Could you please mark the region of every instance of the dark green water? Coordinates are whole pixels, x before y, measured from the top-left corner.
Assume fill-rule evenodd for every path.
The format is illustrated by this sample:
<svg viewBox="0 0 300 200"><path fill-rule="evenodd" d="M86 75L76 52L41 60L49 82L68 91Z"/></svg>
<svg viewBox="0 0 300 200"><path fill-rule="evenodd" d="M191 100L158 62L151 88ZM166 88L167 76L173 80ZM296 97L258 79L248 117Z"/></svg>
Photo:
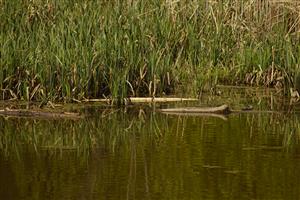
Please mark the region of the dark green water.
<svg viewBox="0 0 300 200"><path fill-rule="evenodd" d="M235 114L229 115L227 120L218 117L184 116L169 116L153 111L148 105L120 110L105 110L101 107L93 107L79 108L81 112L87 113L91 116L80 121L60 120L48 120L5 118L0 117L0 199L153 199L300 199L300 117L297 113L297 106L292 107L292 112L288 112L289 107L282 103L274 104L267 99L263 99L264 103L254 100L250 103L257 109L280 110L280 113L267 113Z"/></svg>

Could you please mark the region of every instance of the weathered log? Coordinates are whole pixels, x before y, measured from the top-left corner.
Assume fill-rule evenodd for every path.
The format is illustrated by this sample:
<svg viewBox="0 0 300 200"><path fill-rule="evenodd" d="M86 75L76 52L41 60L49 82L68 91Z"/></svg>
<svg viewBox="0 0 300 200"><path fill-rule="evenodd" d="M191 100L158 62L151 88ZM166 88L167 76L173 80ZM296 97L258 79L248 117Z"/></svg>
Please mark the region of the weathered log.
<svg viewBox="0 0 300 200"><path fill-rule="evenodd" d="M79 114L80 113L66 112L52 112L39 110L35 110L17 109L11 109L5 108L7 109L1 109L0 111L0 115L5 116L24 117L43 118L62 118L75 119L79 119L84 117Z"/></svg>
<svg viewBox="0 0 300 200"><path fill-rule="evenodd" d="M131 97L127 99L124 100L132 103L153 103L158 102L156 103L173 102L192 101L196 101L199 99L193 98L182 98L164 97ZM84 102L104 102L109 103L113 100L109 99L85 99Z"/></svg>
<svg viewBox="0 0 300 200"><path fill-rule="evenodd" d="M236 110L230 109L228 105L225 104L217 107L194 107L174 108L161 109L157 110L159 111L166 114L179 115L185 116L189 115L190 116L207 116L218 117L226 115L233 113L237 114L244 113L264 113L277 114L281 114L283 113L279 111L267 110L253 110L253 106L249 106L239 109L241 110Z"/></svg>
<svg viewBox="0 0 300 200"><path fill-rule="evenodd" d="M178 108L174 108L160 109L159 111L163 112L164 113L206 113L221 114L225 115L230 113L232 112L228 105L225 104L217 107L192 107Z"/></svg>

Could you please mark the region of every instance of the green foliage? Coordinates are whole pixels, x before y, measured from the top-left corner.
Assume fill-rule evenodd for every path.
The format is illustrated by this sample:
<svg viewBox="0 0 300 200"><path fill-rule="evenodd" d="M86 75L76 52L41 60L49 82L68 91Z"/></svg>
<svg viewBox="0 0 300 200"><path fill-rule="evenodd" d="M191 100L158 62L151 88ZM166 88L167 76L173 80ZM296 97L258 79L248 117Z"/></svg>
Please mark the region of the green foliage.
<svg viewBox="0 0 300 200"><path fill-rule="evenodd" d="M173 93L181 86L196 91L208 82L233 84L240 83L274 86L279 82L283 86L290 87L291 81L299 66L300 51L299 26L299 7L292 1L277 3L267 1L262 5L261 1L225 1L219 3L202 0L194 1L140 0L136 1L102 0L93 1L65 0L60 1L50 0L46 1L36 0L5 0L0 2L1 11L0 34L1 49L0 76L1 99L9 99L40 100L49 99L57 101L69 101L73 99L111 97L118 100L128 96L148 96ZM276 77L268 72L278 72ZM265 84L266 77L272 80Z"/></svg>

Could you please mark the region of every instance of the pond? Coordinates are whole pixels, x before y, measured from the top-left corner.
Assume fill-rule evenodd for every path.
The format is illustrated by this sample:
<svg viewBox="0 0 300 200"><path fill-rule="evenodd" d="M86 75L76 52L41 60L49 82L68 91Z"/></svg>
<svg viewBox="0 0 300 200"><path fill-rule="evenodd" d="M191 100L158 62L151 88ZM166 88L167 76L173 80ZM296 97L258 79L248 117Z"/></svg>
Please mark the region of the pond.
<svg viewBox="0 0 300 200"><path fill-rule="evenodd" d="M88 104L84 106L68 105L68 109L79 111L88 117L80 120L47 120L0 117L0 199L7 199L161 199L289 199L300 199L300 171L300 107L271 91L239 90L231 89L220 96L206 97L193 104L201 106L228 103L231 107L240 108L247 104L263 112L236 113L221 117L207 116L174 116L156 112L159 107L177 107L191 105L191 103L163 104L144 104L118 109L99 104Z"/></svg>

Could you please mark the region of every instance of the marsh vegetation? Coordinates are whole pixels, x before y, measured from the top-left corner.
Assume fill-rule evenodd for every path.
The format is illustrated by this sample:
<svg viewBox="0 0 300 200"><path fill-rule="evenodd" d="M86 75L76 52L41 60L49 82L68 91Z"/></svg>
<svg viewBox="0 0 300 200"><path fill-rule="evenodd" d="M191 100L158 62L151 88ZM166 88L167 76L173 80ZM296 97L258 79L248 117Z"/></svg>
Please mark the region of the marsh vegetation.
<svg viewBox="0 0 300 200"><path fill-rule="evenodd" d="M95 199L270 199L297 199L299 195L299 161L300 131L299 105L288 101L272 90L261 91L257 88L232 92L235 88L224 88L221 95L200 95L206 91L214 92L217 84L232 85L247 85L271 87L287 92L291 88L300 88L299 68L300 56L300 3L295 0L276 1L268 0L226 0L220 1L196 0L0 0L0 100L0 110L6 113L13 109L36 114L35 109L48 105L43 111L58 111L79 113L81 117L75 121L64 118L30 118L10 115L0 116L0 186L0 198L9 199ZM250 104L256 110L264 110L273 112L237 112L227 116L199 116L167 115L156 111L163 108L190 106L208 106L227 104L237 111ZM123 103L128 97L150 97L151 102L117 108L97 100ZM170 95L190 97L198 97L196 102L153 102L153 97ZM85 104L68 104L73 101ZM15 102L6 100L25 100Z"/></svg>
<svg viewBox="0 0 300 200"><path fill-rule="evenodd" d="M193 1L152 0L124 1L114 0L110 1L66 0L59 1L51 0L46 1L38 0L1 0L0 5L0 40L1 44L0 81L0 99L9 99L65 101L107 97L118 99L130 96L159 96L184 90L186 94L194 96L202 90L213 87L217 84L235 84L262 85L270 87L287 88L294 86L294 78L299 70L300 48L299 30L300 26L300 7L298 1L238 0L212 1L201 0Z"/></svg>

